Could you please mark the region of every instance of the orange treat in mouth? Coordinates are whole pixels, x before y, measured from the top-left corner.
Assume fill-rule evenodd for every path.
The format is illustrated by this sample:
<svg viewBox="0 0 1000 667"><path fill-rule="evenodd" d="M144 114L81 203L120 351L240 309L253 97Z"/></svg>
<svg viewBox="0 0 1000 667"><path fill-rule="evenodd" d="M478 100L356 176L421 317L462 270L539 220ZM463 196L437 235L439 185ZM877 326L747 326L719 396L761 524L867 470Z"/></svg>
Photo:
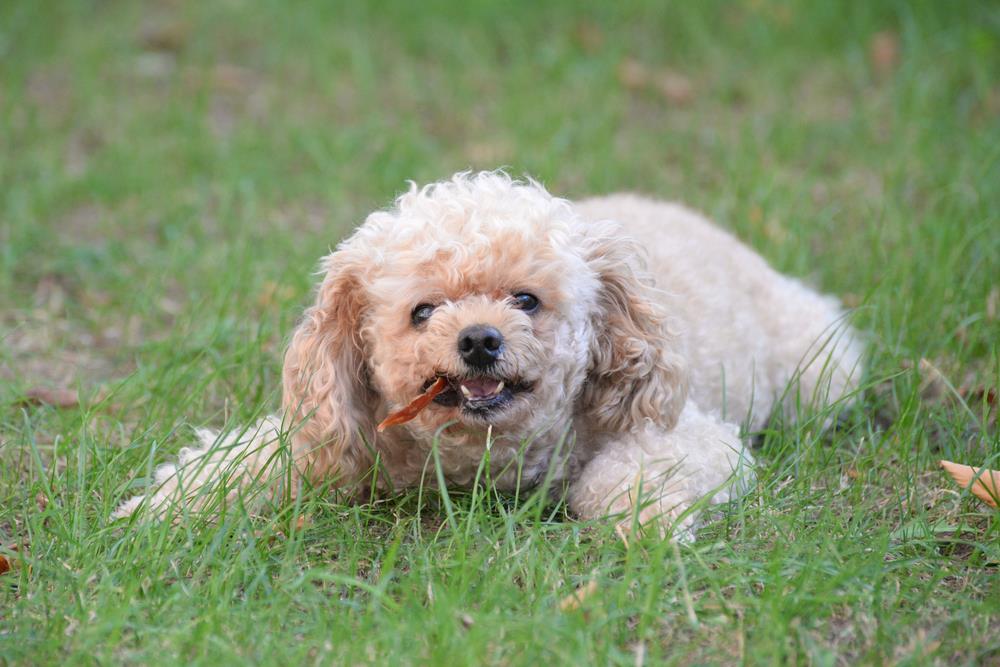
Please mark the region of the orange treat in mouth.
<svg viewBox="0 0 1000 667"><path fill-rule="evenodd" d="M426 391L413 400L403 408L388 415L377 427L379 433L390 427L406 423L412 420L432 402L435 397L445 390L448 385L447 380L443 377L439 377Z"/></svg>

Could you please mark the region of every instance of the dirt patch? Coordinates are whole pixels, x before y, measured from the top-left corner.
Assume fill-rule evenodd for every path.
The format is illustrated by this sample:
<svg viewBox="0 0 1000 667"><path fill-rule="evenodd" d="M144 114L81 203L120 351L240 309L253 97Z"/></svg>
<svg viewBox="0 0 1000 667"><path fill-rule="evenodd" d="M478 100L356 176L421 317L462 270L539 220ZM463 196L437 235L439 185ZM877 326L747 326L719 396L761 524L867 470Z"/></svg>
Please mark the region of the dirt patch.
<svg viewBox="0 0 1000 667"><path fill-rule="evenodd" d="M131 338L109 330L95 330L86 324L65 315L70 302L81 300L56 276L48 275L41 278L36 285L28 308L12 309L0 316L0 379L22 388L34 387L72 389L96 385L131 371L118 352ZM89 212L80 214L86 217L93 213Z"/></svg>
<svg viewBox="0 0 1000 667"><path fill-rule="evenodd" d="M45 313L14 313L0 322L0 339L4 348L0 360L0 378L23 386L68 387L95 385L112 377L122 370L98 349L98 339L92 334L67 320L52 317Z"/></svg>

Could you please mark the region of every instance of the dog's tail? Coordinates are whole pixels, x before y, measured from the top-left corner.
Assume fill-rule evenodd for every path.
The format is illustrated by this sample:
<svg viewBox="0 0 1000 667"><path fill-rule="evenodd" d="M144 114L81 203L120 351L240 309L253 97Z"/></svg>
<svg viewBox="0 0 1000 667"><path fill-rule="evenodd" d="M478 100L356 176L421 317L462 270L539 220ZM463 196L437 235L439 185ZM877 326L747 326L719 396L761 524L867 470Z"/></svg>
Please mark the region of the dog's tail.
<svg viewBox="0 0 1000 667"><path fill-rule="evenodd" d="M127 499L112 513L112 518L124 518L139 512L144 518L177 519L188 513L217 514L227 506L237 502L281 500L288 492L294 493L298 484L298 472L290 463L289 448L285 444L287 437L279 417L269 416L246 430L220 434L207 429L198 429L197 434L200 446L180 449L177 463L160 465L155 471L153 483L147 493Z"/></svg>

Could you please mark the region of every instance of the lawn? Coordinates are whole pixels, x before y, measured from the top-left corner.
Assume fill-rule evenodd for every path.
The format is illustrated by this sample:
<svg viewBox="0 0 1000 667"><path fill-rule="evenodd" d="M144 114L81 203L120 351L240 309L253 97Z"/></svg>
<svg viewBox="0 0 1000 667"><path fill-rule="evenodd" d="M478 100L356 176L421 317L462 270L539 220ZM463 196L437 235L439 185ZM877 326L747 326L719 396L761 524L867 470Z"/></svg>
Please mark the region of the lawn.
<svg viewBox="0 0 1000 667"><path fill-rule="evenodd" d="M940 458L1000 468L996 389L1000 384L1000 4L985 2L460 2L5 2L0 5L0 551L14 566L0 577L0 664L828 664L1000 664L1000 515L952 483L936 465ZM714 217L782 269L843 298L869 341L869 376L859 401L831 429L777 422L754 436L758 483L745 499L714 510L695 543L678 546L649 536L623 543L607 522L580 523L536 499L424 491L358 508L318 490L276 514L233 513L219 523L125 527L108 514L204 426L235 427L277 408L281 349L311 291L318 259L370 210L387 205L410 178L425 183L462 169L499 167L532 175L564 197L632 189L687 202ZM25 400L37 388L75 390L80 403L58 407ZM579 586L589 593L575 609L559 604Z"/></svg>

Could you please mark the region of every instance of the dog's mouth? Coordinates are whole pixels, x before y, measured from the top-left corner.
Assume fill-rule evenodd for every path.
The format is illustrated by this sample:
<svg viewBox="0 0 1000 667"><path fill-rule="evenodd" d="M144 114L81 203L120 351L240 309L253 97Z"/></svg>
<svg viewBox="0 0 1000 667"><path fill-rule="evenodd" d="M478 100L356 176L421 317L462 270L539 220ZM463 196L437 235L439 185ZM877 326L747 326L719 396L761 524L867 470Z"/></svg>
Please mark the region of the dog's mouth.
<svg viewBox="0 0 1000 667"><path fill-rule="evenodd" d="M508 378L498 378L486 376L460 377L444 376L448 383L448 387L433 399L435 403L447 407L461 407L464 412L481 416L504 408L511 403L516 395L531 391L532 387L530 383ZM435 382L437 378L432 378L425 383L424 391Z"/></svg>

